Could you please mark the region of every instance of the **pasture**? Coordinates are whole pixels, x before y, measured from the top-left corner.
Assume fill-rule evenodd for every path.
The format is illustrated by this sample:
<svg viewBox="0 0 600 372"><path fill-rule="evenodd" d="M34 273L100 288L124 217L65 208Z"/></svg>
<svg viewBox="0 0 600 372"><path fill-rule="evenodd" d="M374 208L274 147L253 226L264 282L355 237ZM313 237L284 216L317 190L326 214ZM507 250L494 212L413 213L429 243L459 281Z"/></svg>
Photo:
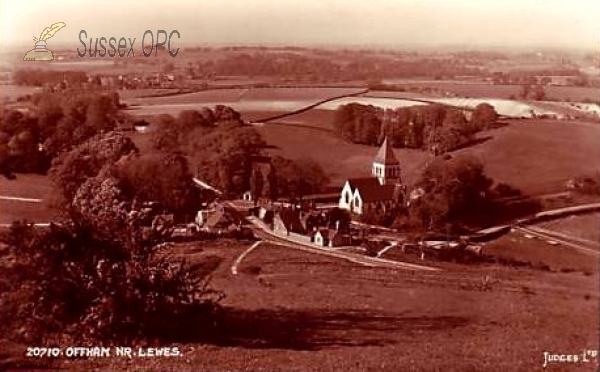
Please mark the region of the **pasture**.
<svg viewBox="0 0 600 372"><path fill-rule="evenodd" d="M399 85L410 91L412 87L417 90L425 90L434 95L456 95L461 97L480 98L489 98L508 99L512 97L518 97L522 87L518 85L498 85L481 82L455 81L451 80L442 81L428 80L398 79L391 79L389 80L384 80L383 83ZM597 100L600 95L600 88L579 87L569 86L545 86L546 98L550 100L567 101L583 101L587 99Z"/></svg>
<svg viewBox="0 0 600 372"><path fill-rule="evenodd" d="M526 265L530 265L535 268L542 268L556 272L568 272L575 271L581 273L594 273L598 271L597 256L590 255L568 246L551 244L548 239L533 237L520 231L515 231L485 245L484 249L484 253L500 260L516 261Z"/></svg>
<svg viewBox="0 0 600 372"><path fill-rule="evenodd" d="M496 265L464 267L433 274L356 266L352 263L263 243L243 260L238 275L232 275L229 269L235 259L251 242L203 243L175 247L177 254L185 254L192 266L208 259L215 266L212 287L227 293L216 333L211 335L194 324L188 325L193 338L186 341L175 340L167 346L178 346L184 356L173 358L136 358L135 365L140 369L191 371L203 370L328 371L468 370L477 371L541 371L544 360L543 351L563 350L572 351L595 347L598 337L597 321L598 293L597 274L586 276L579 273L561 274L528 269L511 269ZM114 357L71 360L58 359L55 366L67 370L131 370L131 359ZM492 278L491 290L481 291L481 279L485 274Z"/></svg>
<svg viewBox="0 0 600 372"><path fill-rule="evenodd" d="M473 155L484 163L487 174L497 182L504 182L512 185L531 195L563 191L565 182L570 178L593 173L599 169L597 163L589 159L600 159L600 126L585 123L545 120L511 120L504 126L480 134L482 143L451 153ZM370 146L354 144L337 137L331 132L332 114L322 110L311 110L302 114L289 116L283 119L257 127L268 143L275 146L273 153L292 158L310 157L319 162L332 178L334 184L341 184L346 178L367 175L370 171L371 163L377 149ZM417 179L427 161L432 159L431 155L423 151L406 149L395 149L396 154L401 163L403 180L409 184Z"/></svg>
<svg viewBox="0 0 600 372"><path fill-rule="evenodd" d="M593 213L595 214L576 215L553 221L545 222L536 225L543 228L558 232L562 234L566 234L578 238L588 240L600 245L600 213Z"/></svg>
<svg viewBox="0 0 600 372"><path fill-rule="evenodd" d="M470 154L481 159L485 165L486 173L497 181L510 184L531 195L555 192L564 189L565 182L570 178L580 175L592 174L598 170L598 163L590 159L600 159L600 126L586 123L546 120L516 120L508 122L508 125L482 134L492 138L478 145L456 151L457 154Z"/></svg>
<svg viewBox="0 0 600 372"><path fill-rule="evenodd" d="M337 137L326 128L324 130L300 124L286 124L268 123L256 128L270 145L276 146L270 153L294 159L306 157L311 158L319 163L331 178L333 185L341 185L349 177L358 177L370 175L372 161L378 148L370 146L354 144ZM395 152L402 165L402 178L408 182L414 182L420 173L425 163L432 158L428 153L419 150L396 149ZM285 120L292 120L292 115Z"/></svg>

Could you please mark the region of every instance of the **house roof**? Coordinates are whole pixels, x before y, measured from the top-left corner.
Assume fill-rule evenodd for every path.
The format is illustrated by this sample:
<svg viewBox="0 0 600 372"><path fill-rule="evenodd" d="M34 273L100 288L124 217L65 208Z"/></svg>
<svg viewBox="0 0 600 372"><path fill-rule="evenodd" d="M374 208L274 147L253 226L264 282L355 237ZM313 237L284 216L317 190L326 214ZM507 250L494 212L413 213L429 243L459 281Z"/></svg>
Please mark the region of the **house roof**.
<svg viewBox="0 0 600 372"><path fill-rule="evenodd" d="M226 226L230 224L231 223L230 221L225 214L225 212L221 210L216 212L207 219L205 226L208 227L213 228L221 226Z"/></svg>
<svg viewBox="0 0 600 372"><path fill-rule="evenodd" d="M394 197L394 193L395 185L381 185L377 179L373 177L367 177L363 178L354 178L347 180L353 192L357 189L363 202L368 203L392 200Z"/></svg>
<svg viewBox="0 0 600 372"><path fill-rule="evenodd" d="M386 165L398 165L400 164L395 155L391 146L388 141L386 136L375 157L374 162Z"/></svg>

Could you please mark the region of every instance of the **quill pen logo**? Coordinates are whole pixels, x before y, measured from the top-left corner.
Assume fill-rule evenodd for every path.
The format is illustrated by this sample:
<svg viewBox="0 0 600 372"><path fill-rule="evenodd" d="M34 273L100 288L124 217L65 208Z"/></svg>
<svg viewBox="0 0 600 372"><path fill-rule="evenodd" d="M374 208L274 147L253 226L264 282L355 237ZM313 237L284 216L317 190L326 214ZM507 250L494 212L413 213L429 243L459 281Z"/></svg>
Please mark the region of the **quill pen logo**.
<svg viewBox="0 0 600 372"><path fill-rule="evenodd" d="M35 48L30 51L24 56L23 61L53 61L53 54L50 50L46 48L46 40L50 39L57 32L61 29L67 25L63 22L57 22L46 28L41 33L39 38L34 37L33 40L36 41Z"/></svg>

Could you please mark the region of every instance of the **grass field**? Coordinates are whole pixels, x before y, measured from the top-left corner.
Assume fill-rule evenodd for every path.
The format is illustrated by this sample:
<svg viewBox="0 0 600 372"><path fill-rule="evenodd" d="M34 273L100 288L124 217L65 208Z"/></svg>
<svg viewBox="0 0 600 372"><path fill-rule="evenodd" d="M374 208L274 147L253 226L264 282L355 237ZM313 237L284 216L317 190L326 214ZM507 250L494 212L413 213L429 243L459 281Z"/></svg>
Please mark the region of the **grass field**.
<svg viewBox="0 0 600 372"><path fill-rule="evenodd" d="M517 261L528 264L538 268L545 266L552 271L574 271L588 273L593 273L598 271L598 256L593 256L581 252L573 248L561 245L551 245L546 240L538 238L528 238L521 232L516 231L502 237L486 245L484 249L484 253L498 258Z"/></svg>
<svg viewBox="0 0 600 372"><path fill-rule="evenodd" d="M52 187L50 178L44 175L26 174L17 174L17 178L14 180L9 180L3 177L0 177L0 195L5 196L13 196L25 198L29 198L42 199L47 195Z"/></svg>
<svg viewBox="0 0 600 372"><path fill-rule="evenodd" d="M482 133L487 140L477 145L456 151L455 154L470 154L480 159L485 165L486 173L498 182L506 182L530 194L548 193L563 190L565 181L572 177L585 174L591 174L599 169L597 163L589 159L600 159L600 126L582 123L541 120L509 121L506 126ZM280 120L285 124L270 123L257 128L269 143L277 147L273 152L290 158L310 157L319 162L335 181L340 183L348 177L354 177L369 174L376 147L353 144L336 137L333 133L310 127L323 125L327 129L331 129L332 116L324 111L311 111L298 115L293 115ZM427 161L432 159L431 155L419 150L397 149L395 151L401 163L403 180L409 183L415 181Z"/></svg>
<svg viewBox="0 0 600 372"><path fill-rule="evenodd" d="M575 237L589 240L600 244L600 213L594 213L594 214L578 215L569 217L562 219L538 224L538 226L564 234L570 235Z"/></svg>
<svg viewBox="0 0 600 372"><path fill-rule="evenodd" d="M223 104L237 101L241 95L245 92L245 89L218 89L216 90L212 90L197 92L180 94L161 97L126 97L123 102L130 105L169 105L202 103L223 102Z"/></svg>
<svg viewBox="0 0 600 372"><path fill-rule="evenodd" d="M272 123L257 128L268 143L277 147L271 153L294 159L305 157L311 158L318 162L332 179L333 184L340 185L349 177L370 176L372 161L378 148L370 146L353 144L335 136L331 132L308 127L304 124L294 125L284 124L284 125ZM402 165L402 176L409 182L415 181L426 161L432 158L424 151L400 149L395 151ZM293 120L290 116L286 121Z"/></svg>
<svg viewBox="0 0 600 372"><path fill-rule="evenodd" d="M46 223L51 221L57 217L57 212L48 208L42 203L34 203L18 201L0 200L0 224L9 224L16 220L22 220L24 219L30 222L42 223Z"/></svg>
<svg viewBox="0 0 600 372"><path fill-rule="evenodd" d="M51 184L49 177L40 175L22 174L18 174L16 180L9 180L0 176L0 196L28 198L33 199L43 199L50 192ZM8 224L16 220L26 219L35 222L47 222L56 217L56 212L48 209L44 203L39 203L9 200L0 200L0 224Z"/></svg>
<svg viewBox="0 0 600 372"><path fill-rule="evenodd" d="M130 113L137 115L156 115L162 113L177 115L181 110L199 109L203 106L212 107L218 104L228 105L247 116L250 120L254 120L279 114L294 111L326 99L348 94L357 93L361 89L353 88L257 88L255 89L221 89L159 97L128 97L122 101L133 107Z"/></svg>
<svg viewBox="0 0 600 372"><path fill-rule="evenodd" d="M286 248L264 244L247 256L241 264L239 276L232 275L229 270L231 263L250 243L213 245L208 243L188 248L191 259L208 259L217 266L212 286L227 293L218 337L211 341L164 344L159 346L178 346L183 353L183 357L126 359L122 358L58 361L56 366L66 370L95 370L131 371L154 370L185 371L392 371L407 370L450 371L542 371L543 351L570 353L597 347L598 275L564 274L525 269L508 269L500 266L466 267L458 271L428 274L363 267ZM492 275L491 291L480 291L482 274ZM27 345L9 344L11 353L19 355ZM199 340L206 330L197 329ZM576 370L594 370L588 365ZM561 365L548 367L560 371Z"/></svg>
<svg viewBox="0 0 600 372"><path fill-rule="evenodd" d="M518 97L521 89L520 85L494 85L485 83L477 82L442 81L422 80L398 79L396 80L384 80L384 83L403 85L406 89L415 88L428 88L435 91L436 94L442 94L451 93L463 97L478 97L508 99L512 96ZM567 100L574 101L582 101L586 99L591 99L596 100L600 95L600 88L595 88L564 86L547 86L545 89L547 99L558 100L563 101Z"/></svg>
<svg viewBox="0 0 600 372"><path fill-rule="evenodd" d="M592 174L599 169L598 163L594 159L600 159L600 126L585 123L535 120L512 121L506 126L484 134L492 136L490 140L479 145L464 149L457 152L471 154L481 159L485 165L487 173L497 181L511 184L530 194L536 194L553 192L564 189L564 183L570 178L584 174Z"/></svg>

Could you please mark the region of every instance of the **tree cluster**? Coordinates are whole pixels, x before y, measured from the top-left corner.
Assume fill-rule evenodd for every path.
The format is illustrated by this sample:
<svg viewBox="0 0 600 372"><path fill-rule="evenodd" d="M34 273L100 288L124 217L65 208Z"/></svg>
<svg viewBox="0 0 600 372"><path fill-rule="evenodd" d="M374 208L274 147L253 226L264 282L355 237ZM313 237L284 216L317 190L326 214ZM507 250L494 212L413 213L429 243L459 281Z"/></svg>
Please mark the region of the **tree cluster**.
<svg viewBox="0 0 600 372"><path fill-rule="evenodd" d="M211 325L216 305L222 294L208 289L208 270L195 271L194 276L184 261L171 258L166 249L178 216L191 215L198 209L200 201L184 156L164 153L140 156L131 140L121 133L109 132L92 138L56 158L50 172L63 218L43 231L25 222L13 224L10 232L2 237L15 261L9 274L14 278L17 291L11 292L13 305L10 321L2 321L5 326L20 330L20 335L28 342L41 342L40 337L57 334L74 341L99 340L103 342L174 338L185 334L192 316L194 324Z"/></svg>
<svg viewBox="0 0 600 372"><path fill-rule="evenodd" d="M265 171L258 175L255 164L265 157L266 143L258 131L243 122L239 113L229 107L220 105L213 110L209 109L183 111L175 118L169 115L161 115L156 119L152 142L155 148L162 151L174 151L183 153L189 160L191 169L198 177L212 186L231 195L240 195L250 189L256 196L274 199L278 197L296 197L319 191L328 182L321 167L313 161L305 159L297 161L276 157L270 160L270 171Z"/></svg>
<svg viewBox="0 0 600 372"><path fill-rule="evenodd" d="M253 167L250 182L250 190L255 200L261 199L276 200L280 197L287 198L293 200L298 200L307 195L321 192L329 182L329 179L319 164L313 160L308 158L302 158L295 161L279 156L270 157L268 167Z"/></svg>
<svg viewBox="0 0 600 372"><path fill-rule="evenodd" d="M498 116L493 107L485 103L478 105L472 114L471 120L467 120L465 116L460 110L440 105L430 105L401 108L393 110L355 103L340 106L335 115L334 125L339 135L355 143L378 145L386 135L394 147L400 147L426 149L436 154L444 153L464 146L472 142L479 131L490 128L496 121Z"/></svg>
<svg viewBox="0 0 600 372"><path fill-rule="evenodd" d="M199 191L192 181L192 175L186 158L182 155L169 153L147 154L139 154L130 138L120 133L112 132L107 134L95 136L71 151L56 158L50 171L55 187L52 201L54 205L73 210L79 213L90 213L90 218L106 208L106 203L110 204L117 198L97 199L102 193L96 192L108 185L127 202L150 202L156 204L163 213L175 214L176 220L186 221L190 219L199 208L201 202ZM86 205L93 206L90 210L81 207Z"/></svg>
<svg viewBox="0 0 600 372"><path fill-rule="evenodd" d="M20 69L15 71L13 78L14 82L19 85L36 86L55 85L65 84L71 87L80 85L88 81L88 77L86 73L82 71L64 71L42 70Z"/></svg>
<svg viewBox="0 0 600 372"><path fill-rule="evenodd" d="M457 232L463 226L479 219L490 211L493 181L485 174L483 164L477 159L467 156L462 156L454 158L437 158L426 167L415 187L414 192L408 196L408 206L405 216L396 221L397 226L407 226L416 231L439 232Z"/></svg>
<svg viewBox="0 0 600 372"><path fill-rule="evenodd" d="M216 76L244 75L249 76L269 76L282 78L295 81L316 82L324 82L354 80L372 80L413 76L426 76L430 77L441 76L447 77L471 75L480 75L484 72L480 68L469 66L460 60L453 58L442 59L425 57L406 59L394 56L365 55L359 52L315 53L311 54L304 53L284 52L272 53L261 51L253 53L242 52L230 54L222 58L189 64L186 69L187 75L196 78L210 78Z"/></svg>
<svg viewBox="0 0 600 372"><path fill-rule="evenodd" d="M32 100L35 106L32 111L25 111L11 110L2 112L0 119L0 165L3 174L9 174L13 172L45 172L50 164L50 160L62 153L67 152L79 144L99 133L105 133L113 129L115 125L119 103L118 94L102 94L91 92L81 92L70 90L59 93L43 93L35 95Z"/></svg>

